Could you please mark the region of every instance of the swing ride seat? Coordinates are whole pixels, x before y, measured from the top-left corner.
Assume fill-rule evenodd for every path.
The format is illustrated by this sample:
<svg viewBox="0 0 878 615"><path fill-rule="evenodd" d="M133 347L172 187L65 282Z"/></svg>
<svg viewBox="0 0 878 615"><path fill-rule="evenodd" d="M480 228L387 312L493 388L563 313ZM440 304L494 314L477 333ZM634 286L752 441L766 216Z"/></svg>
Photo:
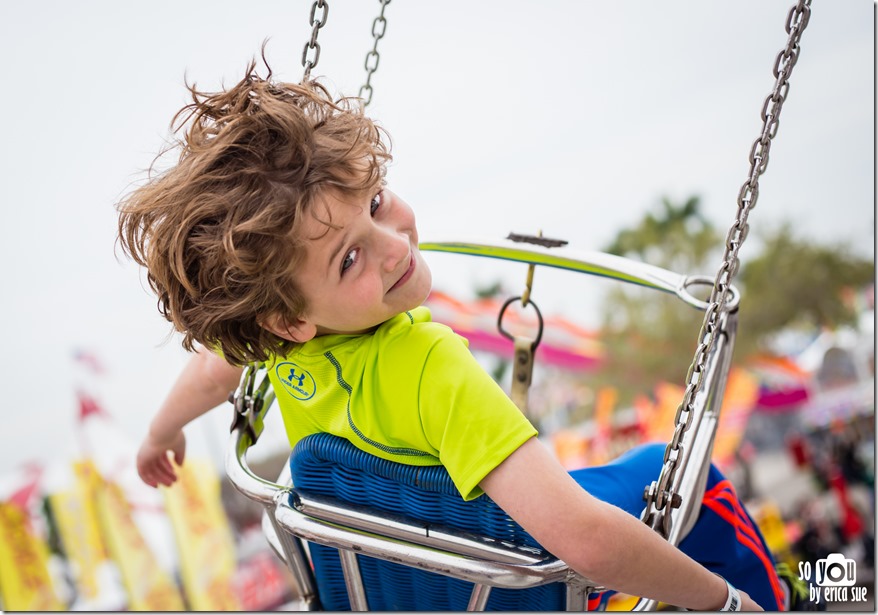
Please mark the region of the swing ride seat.
<svg viewBox="0 0 878 615"><path fill-rule="evenodd" d="M291 570L305 610L586 610L588 594L600 588L543 549L485 495L468 502L464 502L442 466L416 467L387 461L361 451L345 440L325 433L308 436L296 445L287 467L275 483L254 475L245 457L262 432L265 414L275 400L266 374L255 365L247 368L233 398L236 414L225 468L231 481L241 493L264 506L263 529L270 545ZM677 546L696 520L704 492L735 335L738 295L735 289L719 319L719 332L706 360L703 386L695 396L690 428L682 434L677 471L670 492L679 494L682 505L672 510L668 541ZM683 302L700 309L708 307L689 293L691 286L712 283L711 277L681 275L629 259L596 252L576 251L548 240L518 237L507 240L421 243L421 249L490 257L596 275L677 295ZM651 610L656 604L643 599L634 610Z"/></svg>
<svg viewBox="0 0 878 615"><path fill-rule="evenodd" d="M509 574L510 580L488 594L486 610L564 610L567 601L563 580L567 575L566 567L543 551L537 542L485 495L470 502L463 501L443 466L417 467L384 460L359 450L346 440L329 434L322 433L309 436L296 445L290 461L293 489L288 505L277 512L280 524L293 530L297 528L296 513L314 510L317 515L342 502L355 509L369 510L384 516L383 524L393 519L416 526L424 537L437 539L436 548L442 548L442 542L456 538L473 542L474 554L484 557L494 548L497 556L505 556L514 567L522 567L522 574ZM471 598L474 583L418 568L364 556L358 560L369 610L465 610ZM351 606L337 549L314 543L310 551L315 570L319 571L316 581L322 607L327 610L348 610ZM546 573L525 573L524 568L537 566L543 561ZM484 574L473 567L471 581L478 582ZM462 559L457 564L463 574L469 566ZM527 589L511 589L520 585Z"/></svg>

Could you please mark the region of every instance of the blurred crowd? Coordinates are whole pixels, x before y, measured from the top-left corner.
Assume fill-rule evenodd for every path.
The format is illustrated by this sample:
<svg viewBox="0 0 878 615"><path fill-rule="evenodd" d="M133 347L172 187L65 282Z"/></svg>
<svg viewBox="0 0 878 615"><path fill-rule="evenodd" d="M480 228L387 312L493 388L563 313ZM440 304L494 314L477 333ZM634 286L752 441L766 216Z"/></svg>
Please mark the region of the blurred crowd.
<svg viewBox="0 0 878 615"><path fill-rule="evenodd" d="M848 422L835 422L826 427L792 435L788 441L789 452L797 468L808 474L821 496L798 502L796 518L798 523L799 535L792 546L803 561L816 561L834 553L842 553L860 563L858 578L863 581L870 572L874 576L875 554L874 427L874 414Z"/></svg>

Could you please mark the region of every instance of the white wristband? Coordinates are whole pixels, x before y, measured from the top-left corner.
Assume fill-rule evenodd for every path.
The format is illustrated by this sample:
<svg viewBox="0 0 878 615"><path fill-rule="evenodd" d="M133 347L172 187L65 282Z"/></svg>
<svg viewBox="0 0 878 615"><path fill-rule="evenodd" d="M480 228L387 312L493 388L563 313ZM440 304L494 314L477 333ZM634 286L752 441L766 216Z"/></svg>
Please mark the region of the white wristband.
<svg viewBox="0 0 878 615"><path fill-rule="evenodd" d="M721 576L717 574L726 583L728 592L726 601L723 607L718 610L723 611L733 611L737 612L742 610L742 600L739 592L730 582Z"/></svg>

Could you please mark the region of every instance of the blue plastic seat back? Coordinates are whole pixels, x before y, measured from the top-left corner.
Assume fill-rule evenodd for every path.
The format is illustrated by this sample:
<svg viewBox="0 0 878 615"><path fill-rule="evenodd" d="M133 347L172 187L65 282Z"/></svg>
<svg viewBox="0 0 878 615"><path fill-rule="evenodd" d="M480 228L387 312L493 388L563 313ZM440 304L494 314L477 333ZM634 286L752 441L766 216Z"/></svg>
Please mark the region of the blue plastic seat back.
<svg viewBox="0 0 878 615"><path fill-rule="evenodd" d="M539 547L533 538L485 495L466 503L462 498L443 466L410 466L385 460L359 450L346 440L329 434L315 434L300 441L293 451L290 461L291 475L296 488L309 493L330 496L352 504L363 505L527 546ZM472 583L361 555L358 558L370 610L465 610L473 587ZM515 611L564 610L566 602L566 586L560 582L521 590L493 588L487 604L487 610ZM325 610L351 610L338 554L334 548L309 544L321 603Z"/></svg>

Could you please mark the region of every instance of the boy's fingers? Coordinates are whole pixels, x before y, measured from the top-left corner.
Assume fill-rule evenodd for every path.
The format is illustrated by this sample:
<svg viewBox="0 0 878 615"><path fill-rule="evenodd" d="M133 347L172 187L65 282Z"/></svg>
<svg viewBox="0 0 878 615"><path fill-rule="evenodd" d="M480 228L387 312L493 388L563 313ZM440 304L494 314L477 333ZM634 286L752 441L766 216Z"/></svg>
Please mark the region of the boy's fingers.
<svg viewBox="0 0 878 615"><path fill-rule="evenodd" d="M173 465L167 455L162 455L148 460L138 461L138 472L144 483L154 488L160 485L169 486L175 482L177 478Z"/></svg>
<svg viewBox="0 0 878 615"><path fill-rule="evenodd" d="M140 471L141 477L148 485L155 487L159 484L165 485L169 485L177 478L168 460L166 459L158 459L149 464Z"/></svg>
<svg viewBox="0 0 878 615"><path fill-rule="evenodd" d="M145 471L141 473L141 478L144 483L151 487L156 488L159 482L157 478L153 472Z"/></svg>
<svg viewBox="0 0 878 615"><path fill-rule="evenodd" d="M173 470L169 465L163 464L162 467L156 469L157 471L157 479L164 485L168 486L173 483L176 479L176 474Z"/></svg>
<svg viewBox="0 0 878 615"><path fill-rule="evenodd" d="M168 457L166 455L161 457L157 460L156 469L164 473L169 473L173 474L173 467L170 462Z"/></svg>
<svg viewBox="0 0 878 615"><path fill-rule="evenodd" d="M156 488L160 485L167 486L171 486L177 479L177 473L174 465L171 460L172 456L177 465L181 465L183 461L185 451L166 451L165 454L156 456L145 455L145 460L138 460L138 472L143 482L149 486Z"/></svg>

